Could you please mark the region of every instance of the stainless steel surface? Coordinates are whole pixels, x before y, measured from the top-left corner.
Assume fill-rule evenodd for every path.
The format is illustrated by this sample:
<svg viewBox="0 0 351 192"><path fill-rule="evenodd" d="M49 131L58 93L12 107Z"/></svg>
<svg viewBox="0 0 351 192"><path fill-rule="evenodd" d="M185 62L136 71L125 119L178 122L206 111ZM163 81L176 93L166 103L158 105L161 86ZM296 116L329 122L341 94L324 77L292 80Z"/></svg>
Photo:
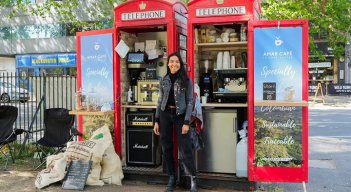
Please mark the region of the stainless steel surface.
<svg viewBox="0 0 351 192"><path fill-rule="evenodd" d="M205 127L203 133L203 139L205 144L205 148L199 151L197 155L197 160L198 170L206 172L227 173L235 173L236 169L235 165L236 153L237 135L237 131L236 127L237 123L237 114L236 110L228 109L211 109L202 111L204 115Z"/></svg>

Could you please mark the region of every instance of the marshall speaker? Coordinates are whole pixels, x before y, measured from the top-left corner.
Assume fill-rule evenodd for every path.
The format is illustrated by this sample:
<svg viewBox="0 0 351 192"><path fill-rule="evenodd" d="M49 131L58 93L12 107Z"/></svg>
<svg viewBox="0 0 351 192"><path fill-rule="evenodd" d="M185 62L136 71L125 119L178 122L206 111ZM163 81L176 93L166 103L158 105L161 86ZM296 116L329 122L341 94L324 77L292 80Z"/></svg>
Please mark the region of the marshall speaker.
<svg viewBox="0 0 351 192"><path fill-rule="evenodd" d="M160 164L161 156L161 149L158 143L158 137L156 138L153 132L153 130L148 127L139 127L137 128L133 127L131 128L127 128L127 164L130 165L146 165L155 166Z"/></svg>
<svg viewBox="0 0 351 192"><path fill-rule="evenodd" d="M127 165L146 165L155 166L160 164L161 154L161 148L158 141L159 138L154 135L153 131L153 127L155 122L154 115L154 111L141 111L133 112L129 111L126 115L126 136L127 158Z"/></svg>

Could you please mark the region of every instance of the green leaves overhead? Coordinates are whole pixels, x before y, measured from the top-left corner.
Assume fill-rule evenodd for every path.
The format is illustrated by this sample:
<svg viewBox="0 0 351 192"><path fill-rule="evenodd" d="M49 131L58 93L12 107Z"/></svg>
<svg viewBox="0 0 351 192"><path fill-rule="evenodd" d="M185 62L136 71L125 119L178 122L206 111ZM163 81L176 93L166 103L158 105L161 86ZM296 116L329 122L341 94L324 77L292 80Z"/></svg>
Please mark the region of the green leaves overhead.
<svg viewBox="0 0 351 192"><path fill-rule="evenodd" d="M38 16L44 18L52 18L56 21L60 23L70 23L75 27L89 30L94 29L100 28L105 28L106 23L113 23L113 13L114 7L117 1L115 0L59 0L42 0L46 3L39 3L35 4L31 3L31 0L2 0L0 3L0 7L5 7L5 9L2 9L2 15L8 13L3 10L12 10L7 15L7 17L12 18L16 15L21 14L29 14L34 16ZM108 29L109 28L113 25L109 25Z"/></svg>
<svg viewBox="0 0 351 192"><path fill-rule="evenodd" d="M313 43L315 39L321 41L325 40L334 51L335 57L340 57L344 52L344 44L348 41L348 37L351 31L351 0L277 0L268 0L262 4L261 3L264 17L271 20L276 19L276 20L291 19L308 19L310 24L309 25L310 44L309 48L313 51L314 55L321 55L315 49Z"/></svg>
<svg viewBox="0 0 351 192"><path fill-rule="evenodd" d="M271 20L296 19L309 19L309 23L310 45L309 49L313 50L314 56L319 54L312 43L316 38L320 41L325 40L334 51L334 55L338 57L344 53L344 46L351 31L351 0L266 0L261 3L264 17ZM73 26L88 30L103 28L111 28L113 21L113 12L116 5L124 2L127 0L49 0L45 0L45 3L31 4L32 0L0 0L0 7L6 7L11 11L5 11L2 9L1 14L6 15L11 18L17 14L28 13L35 16L39 16L45 18L49 18L53 16L61 23L71 23ZM190 0L182 0L187 4Z"/></svg>

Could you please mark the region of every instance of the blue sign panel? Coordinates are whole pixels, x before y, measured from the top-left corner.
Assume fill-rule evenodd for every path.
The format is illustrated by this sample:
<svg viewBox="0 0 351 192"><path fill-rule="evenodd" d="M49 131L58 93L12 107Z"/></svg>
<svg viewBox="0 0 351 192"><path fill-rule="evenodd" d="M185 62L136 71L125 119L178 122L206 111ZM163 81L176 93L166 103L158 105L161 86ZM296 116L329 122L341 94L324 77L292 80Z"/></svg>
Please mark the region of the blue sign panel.
<svg viewBox="0 0 351 192"><path fill-rule="evenodd" d="M71 65L76 65L76 54L72 53L67 53L69 54L59 54L57 55L58 61L58 65L64 66Z"/></svg>
<svg viewBox="0 0 351 192"><path fill-rule="evenodd" d="M255 91L254 96L255 101L268 100L291 101L302 101L302 27L282 27L280 28L258 28L254 29L254 79L255 83L254 88Z"/></svg>
<svg viewBox="0 0 351 192"><path fill-rule="evenodd" d="M16 55L16 66L19 67L54 67L52 66L61 67L67 67L67 66L71 67L75 67L76 65L76 53L60 53L58 54L36 54L20 55Z"/></svg>
<svg viewBox="0 0 351 192"><path fill-rule="evenodd" d="M83 92L85 92L91 97L95 98L98 106L100 106L105 103L113 103L113 55L112 34L101 34L97 35L83 36L81 38L81 62L82 86Z"/></svg>
<svg viewBox="0 0 351 192"><path fill-rule="evenodd" d="M16 63L17 67L26 67L31 66L31 59L30 55L20 55L16 56Z"/></svg>
<svg viewBox="0 0 351 192"><path fill-rule="evenodd" d="M31 60L32 66L53 66L57 65L57 54L47 54L43 55L33 55L31 56Z"/></svg>

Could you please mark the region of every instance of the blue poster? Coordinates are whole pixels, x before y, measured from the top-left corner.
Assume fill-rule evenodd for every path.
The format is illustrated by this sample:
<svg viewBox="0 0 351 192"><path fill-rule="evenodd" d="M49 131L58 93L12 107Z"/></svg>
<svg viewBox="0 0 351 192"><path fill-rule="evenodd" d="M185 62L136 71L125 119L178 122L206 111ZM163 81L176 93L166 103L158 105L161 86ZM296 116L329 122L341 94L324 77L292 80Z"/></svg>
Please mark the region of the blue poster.
<svg viewBox="0 0 351 192"><path fill-rule="evenodd" d="M105 103L113 103L113 55L112 34L102 34L98 35L82 36L81 39L81 72L82 88L83 94L86 94L92 102L98 106L94 109L97 110Z"/></svg>
<svg viewBox="0 0 351 192"><path fill-rule="evenodd" d="M302 101L302 27L281 27L279 28L255 28L254 31L254 100L257 101L267 100L288 101Z"/></svg>

